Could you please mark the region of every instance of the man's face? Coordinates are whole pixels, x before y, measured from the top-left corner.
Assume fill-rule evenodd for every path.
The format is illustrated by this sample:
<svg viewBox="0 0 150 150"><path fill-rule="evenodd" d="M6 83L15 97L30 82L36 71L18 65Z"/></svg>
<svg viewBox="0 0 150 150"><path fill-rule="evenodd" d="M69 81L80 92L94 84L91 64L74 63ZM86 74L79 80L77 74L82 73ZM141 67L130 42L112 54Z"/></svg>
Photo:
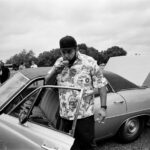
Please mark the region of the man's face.
<svg viewBox="0 0 150 150"><path fill-rule="evenodd" d="M61 51L61 54L64 60L66 60L71 61L76 55L76 48L66 48L68 49L63 49L59 50Z"/></svg>

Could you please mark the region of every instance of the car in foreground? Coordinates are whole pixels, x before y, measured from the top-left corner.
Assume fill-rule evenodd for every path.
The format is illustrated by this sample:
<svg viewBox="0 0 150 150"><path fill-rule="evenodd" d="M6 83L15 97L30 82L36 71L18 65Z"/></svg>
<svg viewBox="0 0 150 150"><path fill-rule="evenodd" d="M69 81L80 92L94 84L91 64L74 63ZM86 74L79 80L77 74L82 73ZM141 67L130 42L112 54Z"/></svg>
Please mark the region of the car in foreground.
<svg viewBox="0 0 150 150"><path fill-rule="evenodd" d="M59 114L59 108L58 89L77 90L80 94L80 98L78 104L77 114L82 99L83 89L65 87L61 87L54 85L44 85L44 78L47 73L51 68L49 67L40 67L38 68L31 68L22 70L13 75L13 77L6 81L0 88L0 145L3 149L16 150L23 150L30 149L43 150L41 149L50 150L70 150L74 140L74 133L77 120L75 118L72 128L72 130L68 133L63 132L61 129ZM131 82L117 74L108 71L104 71L104 75L108 81L107 90L107 115L106 119L104 123L95 123L95 140L99 140L113 136L117 136L120 141L126 142L130 142L138 138L142 132L144 125L147 121L150 115L150 88L139 86ZM95 91L95 112L100 108L100 102L99 93Z"/></svg>

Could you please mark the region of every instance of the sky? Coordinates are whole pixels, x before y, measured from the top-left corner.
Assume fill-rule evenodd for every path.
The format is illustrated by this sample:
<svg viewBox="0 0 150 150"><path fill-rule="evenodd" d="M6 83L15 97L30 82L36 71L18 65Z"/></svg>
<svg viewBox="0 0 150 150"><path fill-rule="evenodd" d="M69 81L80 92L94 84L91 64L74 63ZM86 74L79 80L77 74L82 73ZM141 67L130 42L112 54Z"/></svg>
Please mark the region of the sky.
<svg viewBox="0 0 150 150"><path fill-rule="evenodd" d="M118 46L124 49L130 55L138 54L141 55L150 55L149 49L150 47L150 0L0 0L0 60L5 61L16 54L20 53L24 49L28 51L33 50L36 56L37 56L44 51L48 51L59 47L59 39L67 35L71 35L76 39L78 44L85 43L89 47L93 47L100 51L105 50L113 46Z"/></svg>

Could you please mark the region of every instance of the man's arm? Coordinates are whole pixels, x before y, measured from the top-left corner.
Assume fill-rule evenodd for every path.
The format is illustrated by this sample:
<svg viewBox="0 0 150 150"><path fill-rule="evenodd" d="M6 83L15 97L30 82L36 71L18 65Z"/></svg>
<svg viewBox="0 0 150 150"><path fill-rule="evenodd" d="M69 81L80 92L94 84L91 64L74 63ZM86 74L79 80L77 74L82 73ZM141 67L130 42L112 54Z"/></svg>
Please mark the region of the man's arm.
<svg viewBox="0 0 150 150"><path fill-rule="evenodd" d="M56 83L56 79L57 71L54 66L48 73L45 77L44 84L47 85L54 85Z"/></svg>
<svg viewBox="0 0 150 150"><path fill-rule="evenodd" d="M106 86L104 86L98 89L100 96L101 107L100 108L98 111L98 112L95 113L95 121L98 121L99 123L103 123L106 117L107 103L106 105L107 101L107 93Z"/></svg>
<svg viewBox="0 0 150 150"><path fill-rule="evenodd" d="M61 73L65 66L68 65L69 62L65 60L64 62L63 60L61 61L56 62L54 66L52 68L48 73L45 78L45 84L49 84L52 85L56 84L56 78L57 74Z"/></svg>
<svg viewBox="0 0 150 150"><path fill-rule="evenodd" d="M107 107L106 103L108 102L106 102L107 96L107 89L106 91L107 79L103 76L103 72L97 64L97 62L93 62L92 67L93 65L93 68L91 72L92 77L93 81L93 85L96 90L98 90L98 92L100 96L101 107L99 108L98 113L96 110L95 115L95 121L102 122L103 122L106 116L106 111Z"/></svg>
<svg viewBox="0 0 150 150"><path fill-rule="evenodd" d="M100 99L101 103L101 107L106 106L107 106L106 103L107 97L107 93L106 86L102 86L104 87L99 88Z"/></svg>

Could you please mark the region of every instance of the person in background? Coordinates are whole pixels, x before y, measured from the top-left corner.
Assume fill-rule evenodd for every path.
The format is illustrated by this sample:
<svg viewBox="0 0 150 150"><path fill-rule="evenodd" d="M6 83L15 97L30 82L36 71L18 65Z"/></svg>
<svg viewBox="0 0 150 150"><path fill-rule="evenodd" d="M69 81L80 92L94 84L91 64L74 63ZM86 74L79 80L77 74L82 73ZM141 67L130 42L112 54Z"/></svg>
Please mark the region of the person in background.
<svg viewBox="0 0 150 150"><path fill-rule="evenodd" d="M58 58L55 63L51 70L50 70L45 78L45 84L49 84L53 76L56 75L57 85L62 86L76 87L80 88L84 88L83 98L81 103L76 125L75 134L75 140L71 150L96 150L98 149L94 140L94 131L95 121L100 123L105 120L107 107L106 104L107 95L106 92L106 87L107 81L104 77L96 61L92 57L82 54L78 50L77 43L75 39L71 36L64 36L60 41L60 50L62 57ZM75 117L76 107L78 100L78 95L79 95L78 91L70 90L63 90L59 89L60 109L59 111L61 120L61 126L63 131L68 132L71 130L72 124ZM98 89L100 96L101 106L98 112L94 115L94 89Z"/></svg>
<svg viewBox="0 0 150 150"><path fill-rule="evenodd" d="M36 62L32 61L31 64L30 68L37 68L38 66L34 63Z"/></svg>
<svg viewBox="0 0 150 150"><path fill-rule="evenodd" d="M26 68L25 65L24 61L23 63L22 61L19 67L19 70L22 70Z"/></svg>
<svg viewBox="0 0 150 150"><path fill-rule="evenodd" d="M10 76L10 70L6 67L5 67L3 62L1 60L0 63L0 83L3 84Z"/></svg>
<svg viewBox="0 0 150 150"><path fill-rule="evenodd" d="M13 70L17 71L19 69L19 65L17 64L13 64L12 68L13 66Z"/></svg>
<svg viewBox="0 0 150 150"><path fill-rule="evenodd" d="M31 64L30 68L37 68L38 67L33 60L32 62L31 60ZM38 86L38 82L36 82L32 85L37 86Z"/></svg>

